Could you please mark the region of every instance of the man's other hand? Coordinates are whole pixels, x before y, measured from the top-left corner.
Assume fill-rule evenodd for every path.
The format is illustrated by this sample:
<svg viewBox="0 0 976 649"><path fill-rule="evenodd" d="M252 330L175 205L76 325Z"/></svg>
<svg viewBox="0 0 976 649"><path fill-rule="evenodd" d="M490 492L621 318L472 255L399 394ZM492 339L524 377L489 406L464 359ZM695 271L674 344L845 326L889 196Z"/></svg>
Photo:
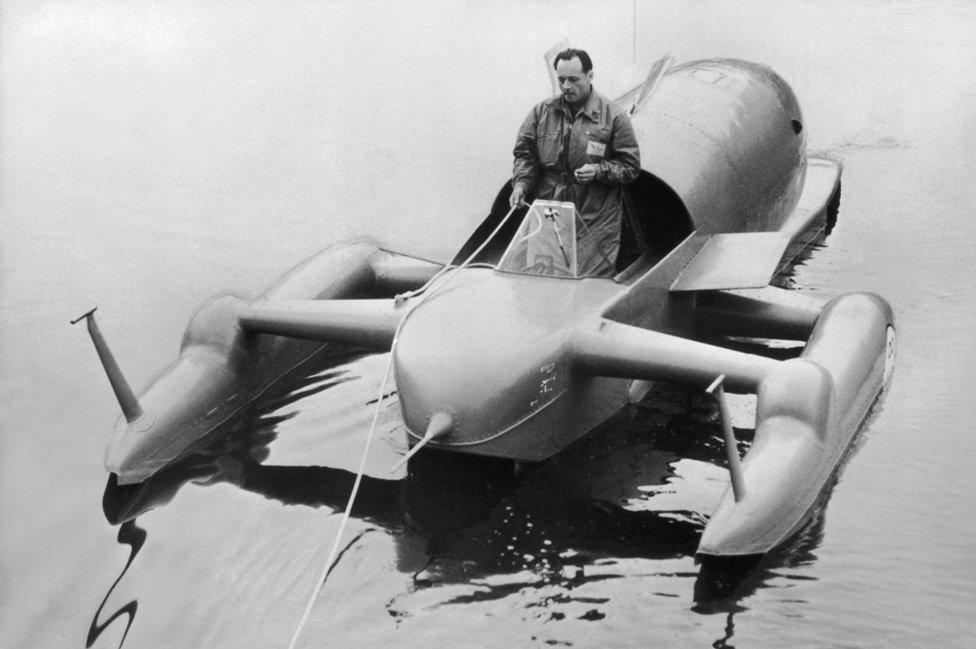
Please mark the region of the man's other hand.
<svg viewBox="0 0 976 649"><path fill-rule="evenodd" d="M574 173L577 181L584 184L589 183L594 181L596 177L596 166L591 164L586 164L578 168Z"/></svg>

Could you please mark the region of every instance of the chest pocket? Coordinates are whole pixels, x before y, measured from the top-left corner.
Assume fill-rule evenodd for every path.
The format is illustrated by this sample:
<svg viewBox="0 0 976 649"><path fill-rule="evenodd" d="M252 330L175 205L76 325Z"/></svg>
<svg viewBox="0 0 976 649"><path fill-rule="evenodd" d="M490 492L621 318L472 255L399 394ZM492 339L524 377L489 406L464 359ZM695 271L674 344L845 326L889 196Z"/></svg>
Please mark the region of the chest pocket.
<svg viewBox="0 0 976 649"><path fill-rule="evenodd" d="M585 148L584 153L588 162L598 162L607 158L610 153L610 128L594 126L585 130L584 135Z"/></svg>
<svg viewBox="0 0 976 649"><path fill-rule="evenodd" d="M557 121L553 121L545 125L545 128L540 132L537 144L537 149L540 163L545 167L551 167L556 165L562 151L564 136L561 125Z"/></svg>

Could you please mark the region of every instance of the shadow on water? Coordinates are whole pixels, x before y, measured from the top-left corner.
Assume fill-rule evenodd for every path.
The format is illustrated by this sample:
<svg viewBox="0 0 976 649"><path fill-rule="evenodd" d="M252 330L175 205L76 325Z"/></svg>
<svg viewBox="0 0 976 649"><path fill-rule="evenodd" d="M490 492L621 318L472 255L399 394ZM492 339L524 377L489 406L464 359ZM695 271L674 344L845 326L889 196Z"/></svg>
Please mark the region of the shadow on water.
<svg viewBox="0 0 976 649"><path fill-rule="evenodd" d="M147 533L133 521L127 521L120 526L117 539L120 544L129 545L131 549L130 555L122 571L109 589L95 613L90 626L86 640L86 647L91 647L100 635L117 619L123 615L127 616L126 626L119 647L123 645L134 620L138 607L138 603L135 599L127 603L111 615L103 622L99 622L104 607L112 593L125 575L146 540Z"/></svg>
<svg viewBox="0 0 976 649"><path fill-rule="evenodd" d="M646 484L660 482L668 476L668 461L681 454L721 461L722 447L715 434L696 441L686 434L694 422L680 418L650 439L642 429L641 408L630 408L582 442L547 462L523 468L510 461L428 450L411 459L406 479L388 480L365 475L352 514L392 531L402 528L425 539L429 554L441 561L441 579L452 579L451 558L466 566L459 579L522 568L524 553L506 550L515 526L520 526L520 550L536 541L540 554L547 554L543 546L584 548L593 556L679 556L693 553L704 520L697 512L671 512L667 518L656 512L630 511L617 504ZM258 407L247 414L247 425L228 421L233 437L224 436L136 485L118 485L115 475L109 477L103 497L103 513L111 524L124 524L153 509L169 503L186 483L204 485L227 483L285 504L342 509L356 480L352 472L324 466L278 466L262 464L281 418L265 413L281 406L281 398L271 397L270 408ZM635 457L644 457L648 462L635 464Z"/></svg>
<svg viewBox="0 0 976 649"><path fill-rule="evenodd" d="M666 397L674 402L653 407L642 404L625 409L597 431L551 460L534 466L518 467L512 462L425 449L410 461L406 479L390 480L365 475L352 514L386 531L397 542L398 570L411 574L417 588L527 570L548 583L582 584L584 567L597 561L626 557L663 558L693 555L705 518L698 512L633 511L620 505L645 485L663 482L670 474L669 462L681 455L720 461L723 453L715 422L704 436L695 427L703 412L687 414L685 393L675 390ZM185 485L229 484L283 504L343 509L356 477L346 470L323 466L279 466L263 464L283 422L296 414L278 415L283 406L321 394L342 383L356 379L340 367L361 354L323 354L315 364L278 383L274 391L219 428L207 444L141 483L121 486L112 474L103 494L103 512L110 524L121 525L119 541L135 548L105 600L127 572L146 534L135 522L140 515L168 504ZM135 600L100 625L101 606L92 621L93 639L124 613L131 628L138 605ZM483 597L505 598L514 586L497 586ZM134 529L142 535L138 544L132 541Z"/></svg>
<svg viewBox="0 0 976 649"><path fill-rule="evenodd" d="M616 578L605 569L588 573L587 565L609 565L621 558L667 559L693 556L709 511L648 509L647 485L664 485L675 477L674 461L689 460L725 468L725 453L716 409L713 401L675 386L656 386L642 402L627 407L581 441L546 462L522 468L505 461L425 449L411 460L406 479L392 480L364 476L352 514L386 531L397 543L397 569L411 574L416 588L526 572L533 581L572 588L586 582ZM220 428L209 444L138 485L118 485L114 475L109 477L103 497L103 513L112 525L120 524L119 542L133 547L128 561L93 618L88 646L119 616L128 615L126 635L138 608L135 599L102 623L98 622L106 600L130 567L147 534L135 522L139 515L168 503L187 482L202 485L226 483L284 504L343 509L356 477L346 470L322 466L277 466L264 464L280 424L295 415L273 415L281 408L356 379L339 366L362 356L359 351L330 352L277 385L276 390ZM695 584L693 610L702 614L727 613L730 639L733 613L742 609L741 602L777 575L776 569L812 561L822 533L821 510L833 486L829 486L811 523L786 546L759 560L731 562L703 561ZM453 598L445 604L504 598L528 584L506 582ZM741 452L747 449L754 431L736 428Z"/></svg>

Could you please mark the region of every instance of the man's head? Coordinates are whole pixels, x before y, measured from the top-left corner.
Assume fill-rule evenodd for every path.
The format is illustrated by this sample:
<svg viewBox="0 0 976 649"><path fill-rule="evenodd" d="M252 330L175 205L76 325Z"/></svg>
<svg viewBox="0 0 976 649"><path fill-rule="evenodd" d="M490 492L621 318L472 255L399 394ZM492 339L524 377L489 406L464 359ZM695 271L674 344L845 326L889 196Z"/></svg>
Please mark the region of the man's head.
<svg viewBox="0 0 976 649"><path fill-rule="evenodd" d="M585 51L576 49L567 49L555 55L554 68L556 72L560 90L565 101L571 105L577 106L589 96L592 85L592 62L589 56Z"/></svg>

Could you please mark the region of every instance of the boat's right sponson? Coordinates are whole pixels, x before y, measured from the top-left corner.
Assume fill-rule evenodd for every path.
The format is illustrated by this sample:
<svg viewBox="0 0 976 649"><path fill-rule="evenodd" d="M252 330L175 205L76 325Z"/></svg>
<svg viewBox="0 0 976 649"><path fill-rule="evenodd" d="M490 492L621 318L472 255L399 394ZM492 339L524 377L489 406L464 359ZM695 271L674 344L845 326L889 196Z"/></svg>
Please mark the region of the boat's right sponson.
<svg viewBox="0 0 976 649"><path fill-rule="evenodd" d="M894 334L891 309L883 299L873 294L859 293L837 297L823 309L801 357L785 362L763 381L758 391L757 422L754 441L742 464L745 494L738 502L729 488L702 534L698 554L722 556L764 554L790 537L808 520L819 497L842 458L850 442L889 377L894 353Z"/></svg>

